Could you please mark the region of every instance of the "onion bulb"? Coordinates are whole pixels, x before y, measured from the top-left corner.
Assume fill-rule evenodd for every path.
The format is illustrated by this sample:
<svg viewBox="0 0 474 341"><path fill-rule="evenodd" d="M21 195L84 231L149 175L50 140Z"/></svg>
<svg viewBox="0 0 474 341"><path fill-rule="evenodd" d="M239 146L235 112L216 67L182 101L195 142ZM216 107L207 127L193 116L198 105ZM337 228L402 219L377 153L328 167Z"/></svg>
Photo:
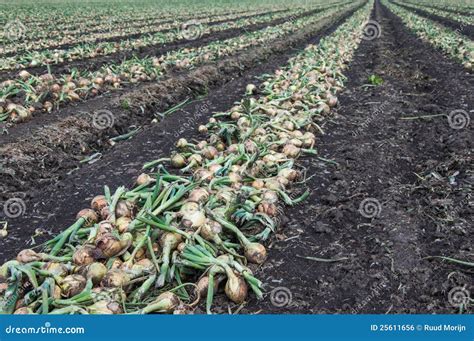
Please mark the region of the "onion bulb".
<svg viewBox="0 0 474 341"><path fill-rule="evenodd" d="M91 202L91 208L98 212L99 212L105 207L109 204L108 203L104 195L99 195L95 197L94 197Z"/></svg>
<svg viewBox="0 0 474 341"><path fill-rule="evenodd" d="M265 248L262 244L254 242L253 242L246 244L244 247L244 254L248 261L252 263L259 264L261 264L266 260L267 256L267 252Z"/></svg>
<svg viewBox="0 0 474 341"><path fill-rule="evenodd" d="M177 295L171 292L165 292L156 297L158 298L146 307L142 309L141 314L147 314L152 312L171 313L179 306L181 305L181 301Z"/></svg>
<svg viewBox="0 0 474 341"><path fill-rule="evenodd" d="M69 298L74 296L78 294L84 290L87 281L86 278L81 275L75 274L74 275L70 275L65 277L62 281L60 285L62 293L62 296L65 297Z"/></svg>
<svg viewBox="0 0 474 341"><path fill-rule="evenodd" d="M225 287L225 292L228 298L238 305L244 302L247 296L248 291L248 287L244 279L231 271L233 270L228 270L230 271L226 271L227 275L227 281Z"/></svg>
<svg viewBox="0 0 474 341"><path fill-rule="evenodd" d="M82 210L78 212L76 219L83 218L86 220L85 224L86 228L87 226L91 226L98 222L99 218L97 214L93 209L87 208L86 209L82 209Z"/></svg>
<svg viewBox="0 0 474 341"><path fill-rule="evenodd" d="M92 305L87 307L87 310L89 314L103 315L120 314L123 312L120 304L115 301L101 300L96 302Z"/></svg>
<svg viewBox="0 0 474 341"><path fill-rule="evenodd" d="M86 244L77 248L73 255L73 261L75 265L82 266L92 264L101 253L99 249L95 246L90 244Z"/></svg>
<svg viewBox="0 0 474 341"><path fill-rule="evenodd" d="M197 228L205 224L206 220L206 217L204 213L200 208L198 203L191 201L187 201L189 202L184 203L180 210L180 214L182 215L182 223L184 227L191 228Z"/></svg>

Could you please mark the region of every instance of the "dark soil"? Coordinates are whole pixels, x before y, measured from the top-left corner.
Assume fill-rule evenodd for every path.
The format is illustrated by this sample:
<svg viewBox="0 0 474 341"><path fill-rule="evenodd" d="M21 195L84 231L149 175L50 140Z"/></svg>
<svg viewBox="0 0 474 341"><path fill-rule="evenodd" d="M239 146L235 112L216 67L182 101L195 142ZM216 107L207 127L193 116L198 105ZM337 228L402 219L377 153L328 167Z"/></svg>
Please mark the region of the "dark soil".
<svg viewBox="0 0 474 341"><path fill-rule="evenodd" d="M239 28L233 28L203 35L197 39L193 40L184 39L173 42L137 48L136 50L126 51L122 51L98 57L71 61L50 65L50 72L57 75L71 72L73 68L85 71L95 71L99 69L104 65L128 59L132 57L143 58L149 56L160 56L174 50L185 48L192 48L208 44L214 41L224 40L239 36L245 33L256 31L272 26L281 24L287 21L297 19L315 14L322 11L317 9L300 14L297 16L289 16L262 23L254 24ZM34 75L40 75L48 72L47 66L38 66L24 69ZM0 72L0 82L17 76L19 70ZM122 36L120 40L126 39Z"/></svg>
<svg viewBox="0 0 474 341"><path fill-rule="evenodd" d="M474 26L463 23L447 18L430 13L424 10L413 8L394 1L390 1L393 3L397 4L397 5L425 18L432 20L439 23L444 26L448 27L470 38L470 39L474 39Z"/></svg>
<svg viewBox="0 0 474 341"><path fill-rule="evenodd" d="M473 79L460 65L447 59L407 31L399 19L379 4L373 18L382 26L382 36L376 40L363 41L350 68L345 73L349 79L345 89L339 96L340 105L335 116L327 120L323 128L326 134L320 136L317 145L321 157L335 161L338 165L313 158L306 158L303 163L310 178L306 185L311 192L310 198L302 205L288 209L286 217L288 222L279 232L269 254L269 259L256 274L267 284L267 294L263 302L251 301L242 313L285 313L455 313L460 310L449 303L448 296L453 289L473 293L474 273L473 268L424 257L440 255L473 262L472 157L472 125L459 130L451 129L445 116L404 121L402 117L442 114L447 114L456 109L474 109ZM361 203L370 197L378 201L380 210L377 216L366 218L360 212ZM367 78L377 74L385 81L381 86L369 86ZM299 256L336 260L331 262L304 259ZM472 306L465 310L472 313Z"/></svg>
<svg viewBox="0 0 474 341"><path fill-rule="evenodd" d="M322 37L332 32L357 9L342 14L338 19L333 18L293 35L287 39L249 51L239 56L220 61L217 65L207 65L194 71L139 90L134 93L125 95L132 106L143 103L143 111L132 113L112 103L103 103L118 118L114 130L124 129L137 122L149 122L154 113L160 112L188 97L208 91L210 95L184 107L170 116L164 118L159 124L148 126L130 140L123 142L110 149L106 142L114 129L99 131L92 127L90 117L76 115L43 129L39 124L34 127L36 131L17 136L21 141L11 144L3 155L2 194L4 200L9 197L18 197L24 199L26 204L26 213L15 219L9 219L9 237L1 242L0 262L10 258L29 241L36 228L42 228L55 233L72 222L79 207L86 206L92 197L102 192L104 184L114 188L126 184L131 184L145 162L168 155L174 148L173 143L181 136L190 139L196 136L196 127L207 121L212 112L226 110L242 97L247 83L259 84L257 76L275 71L297 52L309 44L317 44ZM102 158L94 163L86 164L80 169L77 160L96 151L104 152ZM20 136L29 136L27 141ZM75 172L67 173L76 168Z"/></svg>

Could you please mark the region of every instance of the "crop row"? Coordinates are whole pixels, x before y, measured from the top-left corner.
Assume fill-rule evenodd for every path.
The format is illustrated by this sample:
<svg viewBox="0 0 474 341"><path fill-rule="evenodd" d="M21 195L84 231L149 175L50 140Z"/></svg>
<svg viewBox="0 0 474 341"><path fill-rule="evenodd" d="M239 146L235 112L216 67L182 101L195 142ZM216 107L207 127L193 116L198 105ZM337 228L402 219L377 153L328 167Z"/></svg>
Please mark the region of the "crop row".
<svg viewBox="0 0 474 341"><path fill-rule="evenodd" d="M460 15L470 16L474 15L474 7L468 6L466 2L458 1L459 2L453 1L448 2L444 1L440 2L428 1L424 1L418 1L415 3L422 6L425 8L429 8L436 9L448 12L462 14ZM415 2L412 0L406 2L413 4Z"/></svg>
<svg viewBox="0 0 474 341"><path fill-rule="evenodd" d="M104 56L120 52L135 51L143 48L160 44L164 44L184 40L195 39L201 36L233 28L238 28L252 24L268 22L277 17L284 18L285 14L276 14L274 15L264 15L253 18L239 19L214 25L208 25L197 23L182 28L178 30L159 32L138 37L139 38L126 39L116 42L103 42L87 44L82 44L66 49L49 49L40 51L30 52L0 59L0 70L6 70L17 69L63 63L67 61L80 60L100 56Z"/></svg>
<svg viewBox="0 0 474 341"><path fill-rule="evenodd" d="M282 204L291 205L303 200L307 194L290 199L289 186L301 177L296 165L297 158L306 153L314 154L315 134L315 118L321 119L337 102L336 94L344 84L343 71L361 40L361 24L368 19L373 3L368 2L332 34L321 40L319 46L310 45L264 83L265 95L257 99L247 98L227 112L214 115L206 126L198 127L206 138L195 144L182 139L177 142L178 151L169 160L172 166L182 170L171 175L159 160L144 166L156 171L138 176L136 187L130 190L120 186L113 194L106 186L105 195L94 197L90 207L79 211L76 222L57 236L45 243L43 253L27 249L19 252L17 258L0 266L0 288L3 298L0 310L6 313L28 314L32 313L53 314L78 313L88 314L151 313L189 313L201 299L206 299L206 311L210 313L215 293L222 282L228 298L238 305L245 302L250 288L258 298L262 298L262 283L253 274L251 264L262 264L267 258L266 247L262 244L277 227L277 218Z"/></svg>
<svg viewBox="0 0 474 341"><path fill-rule="evenodd" d="M431 14L446 18L468 25L474 25L474 17L471 15L464 15L447 11L442 10L436 8L426 7L420 4L414 4L405 2L402 4L408 7L422 10ZM396 3L398 2L393 2Z"/></svg>
<svg viewBox="0 0 474 341"><path fill-rule="evenodd" d="M473 70L474 56L474 43L470 39L439 24L435 23L431 20L421 17L399 6L383 0L383 3L391 9L395 14L399 16L407 27L417 34L418 37L434 46L455 59L461 62L466 69Z"/></svg>
<svg viewBox="0 0 474 341"><path fill-rule="evenodd" d="M322 18L333 16L339 11L353 5L330 7L332 8L308 17L304 17L293 21L288 21L282 24L265 28L261 30L244 34L227 40L213 42L207 45L194 48L186 48L171 52L160 57L149 57L141 59L133 58L117 64L109 64L94 72L76 70L69 74L58 75L46 74L39 76L32 75L25 70L21 71L18 78L5 81L0 85L0 95L3 100L0 120L10 119L15 122L27 120L34 113L38 111L51 111L54 107L66 102L74 101L89 98L105 91L118 88L127 83L134 83L155 80L163 76L171 68L184 69L191 68L199 64L237 53L251 46L257 46L292 33L301 28L313 24Z"/></svg>
<svg viewBox="0 0 474 341"><path fill-rule="evenodd" d="M52 52L56 48L60 48L65 45L69 48L79 47L80 48L87 43L91 44L110 41L116 41L123 37L126 38L136 36L143 36L173 29L177 31L183 24L189 22L184 18L179 20L160 22L152 22L148 25L142 24L130 27L124 26L114 26L113 31L101 31L93 33L85 34L78 32L79 36L73 35L66 35L59 38L55 37L47 32L42 32L43 38L37 37L32 33L28 31L26 36L19 40L12 40L10 45L4 45L0 52L4 54L11 54L14 52L39 51L43 49L47 49ZM214 23L237 20L241 17L264 16L270 16L274 12L251 11L243 13L237 13L232 12L213 17L205 16L198 20L188 21L191 23L205 25L211 25ZM284 17L285 13L280 12L279 15Z"/></svg>

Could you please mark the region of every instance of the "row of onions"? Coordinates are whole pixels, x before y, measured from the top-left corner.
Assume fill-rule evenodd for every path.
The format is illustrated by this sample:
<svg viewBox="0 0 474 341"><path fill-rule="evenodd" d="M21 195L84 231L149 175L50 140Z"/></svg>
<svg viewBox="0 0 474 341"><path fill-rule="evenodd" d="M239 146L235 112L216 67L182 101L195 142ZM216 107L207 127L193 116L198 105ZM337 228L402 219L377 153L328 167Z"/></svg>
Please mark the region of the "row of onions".
<svg viewBox="0 0 474 341"><path fill-rule="evenodd" d="M32 31L28 31L27 35L23 37L20 42L13 40L9 40L5 36L5 32L0 36L0 40L4 40L4 43L0 49L0 53L16 52L20 49L38 49L38 45L25 45L26 42L38 41L41 48L46 48L66 44L95 41L102 38L119 37L126 34L141 33L152 32L151 28L158 29L162 29L174 27L185 21L195 19L205 20L210 18L209 13L192 13L186 12L174 17L168 15L156 17L150 17L146 15L141 19L131 19L123 18L119 21L113 17L109 17L104 20L96 21L85 27L83 23L69 27L63 27L61 26L52 28L46 27L35 27ZM228 9L217 16L225 16L230 14L251 15L263 14L267 11L258 11L252 10L237 13ZM10 49L16 45L16 50ZM170 24L167 26L163 25Z"/></svg>
<svg viewBox="0 0 474 341"><path fill-rule="evenodd" d="M73 39L76 43L66 48L60 49L49 48L30 51L26 45L32 45L40 47L36 42L29 42L12 45L12 49L16 49L27 50L11 56L5 56L0 59L0 70L9 70L40 66L52 65L70 61L79 60L104 56L120 52L135 51L147 47L162 44L176 42L186 39L179 25L177 26L169 22L158 27L153 27L141 30L142 34L138 37L127 38L128 33L118 33L114 32L105 34L110 36L123 37L123 39L118 41L100 41L94 42L97 38L86 36L78 40ZM238 19L243 14L233 14L200 20L200 24L197 24L192 27L193 30L199 30L198 34L203 35L221 31L232 28L244 27L248 25L268 22L289 15L283 12L273 14L265 14L254 17ZM45 41L43 45L48 46L55 43ZM90 41L90 43L85 43L82 41Z"/></svg>
<svg viewBox="0 0 474 341"><path fill-rule="evenodd" d="M80 37L72 36L67 36L63 38L54 38L48 35L44 38L38 39L24 39L8 46L4 46L0 52L12 54L13 53L27 55L31 55L31 52L35 52L39 55L47 55L56 54L67 60L72 60L70 56L70 51L90 51L90 53L96 52L96 55L100 55L100 51L107 50L114 52L133 49L142 39L147 38L147 43L155 41L149 37L154 37L160 44L164 38L166 42L171 42L179 37L179 26L187 21L185 20L160 23L152 23L148 26L142 25L138 25L135 27L116 27L111 31L86 34L80 33ZM232 27L232 21L239 21L239 17L244 16L261 16L254 22L253 18L249 18L248 24L262 22L287 15L285 12L271 13L251 11L244 13L237 13L232 12L217 16L210 17L206 16L200 18L199 23L206 26L225 21ZM115 41L110 41L119 38L124 38L118 46L120 48L115 48ZM129 35L141 35L137 38L128 38ZM63 45L69 46L63 49L56 49ZM296 10L291 12L302 11ZM21 59L21 55L17 58Z"/></svg>
<svg viewBox="0 0 474 341"><path fill-rule="evenodd" d="M57 236L42 245L42 252L26 249L0 267L1 306L4 313L29 314L48 314L191 313L200 302L205 303L207 313L212 313L214 298L222 289L227 297L238 305L246 301L250 290L258 299L263 297L262 284L254 274L255 268L267 259L267 251L263 243L277 227L275 218L282 204L292 205L305 199L307 192L297 197L290 195L290 185L303 179L295 161L302 155L315 153L317 122L337 104L336 93L342 89L344 78L342 74L361 39L363 24L368 18L374 3L368 2L333 33L320 41L319 46L311 45L290 60L288 66L277 71L262 84L263 96L246 98L227 112L217 113L198 129L206 137L200 141L191 142L182 138L176 143L177 151L169 158L156 160L144 165L147 172L139 176L133 189L119 187L114 193L106 186L104 195L94 196L90 207L79 211L76 222ZM254 85L247 85L248 94L256 90ZM169 165L181 171L169 172Z"/></svg>
<svg viewBox="0 0 474 341"><path fill-rule="evenodd" d="M474 42L468 38L440 24L435 23L431 20L424 18L388 1L383 0L384 5L385 5L398 16L402 19L403 23L421 39L431 44L453 58L461 62L464 67L469 70L472 71L474 67Z"/></svg>
<svg viewBox="0 0 474 341"><path fill-rule="evenodd" d="M460 0L451 0L449 3L444 1L428 1L424 0L422 1L418 1L415 3L421 5L425 8L437 9L442 11L451 13L455 13L466 16L470 16L474 15L474 7L469 5L466 1ZM416 1L412 0L405 1L412 4Z"/></svg>
<svg viewBox="0 0 474 341"><path fill-rule="evenodd" d="M235 54L247 48L267 43L275 39L283 37L303 27L313 25L315 29L322 25L322 20L334 16L334 21L338 17L337 13L343 9L353 8L354 4L332 8L307 17L306 16L294 21L288 21L280 25L272 26L225 40L194 48L186 48L170 52L159 57L150 57L141 59L133 58L117 64L109 64L94 72L80 72L76 70L69 74L58 75L46 74L39 76L32 75L25 70L19 72L19 78L5 81L0 86L0 120L10 120L14 122L23 122L37 112L51 112L54 107L64 103L86 99L108 90L119 88L125 84L156 80L163 76L171 68L186 69L227 56Z"/></svg>
<svg viewBox="0 0 474 341"><path fill-rule="evenodd" d="M411 3L403 2L403 5L413 8L422 10L431 14L446 18L468 25L474 25L474 18L470 15L465 15L451 12L442 10L440 9L429 7L424 6L420 4L415 4Z"/></svg>

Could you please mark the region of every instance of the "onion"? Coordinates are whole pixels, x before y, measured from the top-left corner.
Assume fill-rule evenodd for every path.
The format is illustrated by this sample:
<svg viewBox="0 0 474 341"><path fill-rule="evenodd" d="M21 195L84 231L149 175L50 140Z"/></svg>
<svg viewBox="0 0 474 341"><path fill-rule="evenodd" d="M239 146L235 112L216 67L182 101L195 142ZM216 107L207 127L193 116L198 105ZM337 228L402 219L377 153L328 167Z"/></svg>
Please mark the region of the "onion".
<svg viewBox="0 0 474 341"><path fill-rule="evenodd" d="M74 264L81 266L92 264L101 253L99 249L93 245L88 244L84 244L86 245L81 246L74 252L73 256L73 260Z"/></svg>
<svg viewBox="0 0 474 341"><path fill-rule="evenodd" d="M110 221L104 220L105 221L101 221L98 225L97 234L97 238L101 236L102 235L114 232L115 228Z"/></svg>
<svg viewBox="0 0 474 341"><path fill-rule="evenodd" d="M255 142L251 140L246 140L244 143L244 147L247 153L251 153L252 154L256 153L258 150L258 148Z"/></svg>
<svg viewBox="0 0 474 341"><path fill-rule="evenodd" d="M252 187L254 187L256 189L261 189L263 188L265 184L263 180L259 179L257 179L252 182Z"/></svg>
<svg viewBox="0 0 474 341"><path fill-rule="evenodd" d="M157 299L150 304L141 311L142 314L145 314L153 312L172 313L177 307L181 305L181 301L177 295L171 292L164 292L157 297Z"/></svg>
<svg viewBox="0 0 474 341"><path fill-rule="evenodd" d="M45 264L44 263L43 269L47 271L56 276L61 277L68 275L69 270L67 266L65 264L54 262L49 262Z"/></svg>
<svg viewBox="0 0 474 341"><path fill-rule="evenodd" d="M18 262L23 263L28 263L33 262L40 261L43 259L41 255L41 254L36 253L34 250L28 249L24 249L18 253L17 258L16 258Z"/></svg>
<svg viewBox="0 0 474 341"><path fill-rule="evenodd" d="M123 287L127 285L128 285L132 278L131 277L126 271L119 269L112 269L107 272L107 273L101 282L101 285L105 287L110 287L114 288Z"/></svg>
<svg viewBox="0 0 474 341"><path fill-rule="evenodd" d="M337 97L336 97L332 95L329 95L327 99L327 103L329 107L334 107L336 106L338 101Z"/></svg>
<svg viewBox="0 0 474 341"><path fill-rule="evenodd" d="M204 134L208 132L208 128L204 125L200 125L198 128L199 133L200 133Z"/></svg>
<svg viewBox="0 0 474 341"><path fill-rule="evenodd" d="M262 244L254 242L250 243L249 243L244 246L244 252L245 256L249 262L257 264L261 264L265 261L267 256L267 252L265 248Z"/></svg>
<svg viewBox="0 0 474 341"><path fill-rule="evenodd" d="M200 230L200 235L205 239L209 241L215 241L217 235L221 233L222 231L222 225L215 221L211 220L207 220L206 224L203 225Z"/></svg>
<svg viewBox="0 0 474 341"><path fill-rule="evenodd" d="M60 285L62 293L62 296L67 297L72 297L78 294L83 291L86 285L87 280L83 276L76 274L72 275L70 275L65 277L62 281Z"/></svg>
<svg viewBox="0 0 474 341"><path fill-rule="evenodd" d="M265 201L262 201L258 206L258 208L257 208L259 212L264 213L271 217L275 216L278 214L278 210L276 205L274 203L270 203Z"/></svg>
<svg viewBox="0 0 474 341"><path fill-rule="evenodd" d="M121 216L123 217L119 217L115 222L116 227L119 232L119 233L123 233L127 231L130 224L132 220L130 219L132 218Z"/></svg>
<svg viewBox="0 0 474 341"><path fill-rule="evenodd" d="M189 195L188 200L194 202L198 203L202 203L207 201L209 197L209 193L208 192L205 188L199 187L191 191Z"/></svg>
<svg viewBox="0 0 474 341"><path fill-rule="evenodd" d="M86 209L82 209L77 215L76 219L83 218L85 218L86 222L85 221L85 226L91 226L98 222L99 220L99 218L97 214L93 209L87 208Z"/></svg>
<svg viewBox="0 0 474 341"><path fill-rule="evenodd" d="M222 170L222 166L218 164L213 164L209 166L209 171L213 173L214 174L216 174L221 168Z"/></svg>
<svg viewBox="0 0 474 341"><path fill-rule="evenodd" d="M208 182L213 179L214 175L212 172L202 168L200 168L194 172L193 177L195 180L199 182L200 181Z"/></svg>
<svg viewBox="0 0 474 341"><path fill-rule="evenodd" d="M292 144L286 144L282 150L284 154L288 157L292 158L296 158L299 154L300 152L300 148L297 147Z"/></svg>
<svg viewBox="0 0 474 341"><path fill-rule="evenodd" d="M31 75L28 71L24 70L23 70L19 72L19 77L23 79L24 80L25 80L31 77Z"/></svg>
<svg viewBox="0 0 474 341"><path fill-rule="evenodd" d="M256 91L256 86L253 84L248 84L246 87L246 94L249 95L254 94Z"/></svg>
<svg viewBox="0 0 474 341"><path fill-rule="evenodd" d="M130 246L134 237L129 233L125 233L122 235L122 239L118 239L116 236L111 233L106 233L96 238L96 246L101 250L105 257L110 258L119 255L127 250Z"/></svg>
<svg viewBox="0 0 474 341"><path fill-rule="evenodd" d="M132 202L124 200L119 200L117 203L115 213L116 211L116 216L117 218L124 217L131 218L133 211L134 204Z"/></svg>
<svg viewBox="0 0 474 341"><path fill-rule="evenodd" d="M180 154L174 154L171 158L171 163L173 167L177 168L181 168L185 166L186 164L186 159Z"/></svg>
<svg viewBox="0 0 474 341"><path fill-rule="evenodd" d="M206 217L204 213L200 208L198 203L191 201L187 201L189 202L184 203L180 210L180 214L182 215L182 219L181 223L188 228L197 228L205 224L206 220Z"/></svg>
<svg viewBox="0 0 474 341"><path fill-rule="evenodd" d="M149 174L143 173L137 177L136 184L139 186L143 185L147 185L155 181L154 180Z"/></svg>
<svg viewBox="0 0 474 341"><path fill-rule="evenodd" d="M177 141L176 146L178 148L186 148L188 145L188 141L186 139L182 138L181 138Z"/></svg>
<svg viewBox="0 0 474 341"><path fill-rule="evenodd" d="M238 305L244 302L247 296L248 290L247 284L243 278L233 273L231 269L230 271L226 271L227 275L227 281L225 287L225 292L228 298Z"/></svg>
<svg viewBox="0 0 474 341"><path fill-rule="evenodd" d="M210 159L210 160L215 158L218 154L218 152L216 148L212 146L208 146L202 149L202 154L206 159Z"/></svg>
<svg viewBox="0 0 474 341"><path fill-rule="evenodd" d="M88 314L107 315L115 314L119 314L123 313L121 306L118 302L114 301L101 300L96 302L92 305L87 307Z"/></svg>
<svg viewBox="0 0 474 341"><path fill-rule="evenodd" d="M240 113L236 111L232 111L234 112L231 112L230 117L232 120L236 121L241 117L241 113Z"/></svg>
<svg viewBox="0 0 474 341"><path fill-rule="evenodd" d="M100 215L102 220L108 220L111 216L110 208L107 205L100 210Z"/></svg>
<svg viewBox="0 0 474 341"><path fill-rule="evenodd" d="M91 202L91 206L95 211L99 212L105 207L109 204L108 203L104 195L99 195L95 197L94 197Z"/></svg>
<svg viewBox="0 0 474 341"><path fill-rule="evenodd" d="M278 175L287 179L290 181L294 181L296 180L298 176L298 172L296 170L288 168L284 168L279 171Z"/></svg>
<svg viewBox="0 0 474 341"><path fill-rule="evenodd" d="M106 274L107 270L106 266L101 263L97 262L88 265L86 269L86 278L92 280L92 282L96 285L100 283Z"/></svg>

